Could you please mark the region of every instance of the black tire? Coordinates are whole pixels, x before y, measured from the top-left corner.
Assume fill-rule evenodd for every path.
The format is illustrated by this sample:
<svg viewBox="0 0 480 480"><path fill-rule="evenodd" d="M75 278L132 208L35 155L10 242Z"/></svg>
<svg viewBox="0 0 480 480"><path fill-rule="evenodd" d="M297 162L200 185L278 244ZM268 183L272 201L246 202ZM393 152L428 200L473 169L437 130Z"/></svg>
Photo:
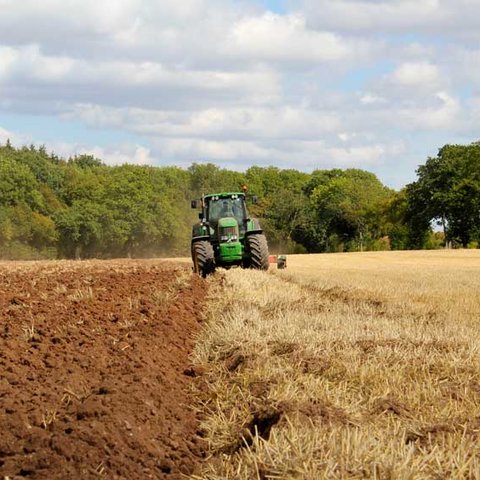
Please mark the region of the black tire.
<svg viewBox="0 0 480 480"><path fill-rule="evenodd" d="M250 257L247 264L248 268L263 270L268 270L269 266L269 257L268 246L267 241L265 235L261 234L250 234L246 239L249 255Z"/></svg>
<svg viewBox="0 0 480 480"><path fill-rule="evenodd" d="M215 266L214 253L213 248L210 242L202 240L195 242L192 246L192 252L193 268L194 272L200 275L204 278L215 271Z"/></svg>

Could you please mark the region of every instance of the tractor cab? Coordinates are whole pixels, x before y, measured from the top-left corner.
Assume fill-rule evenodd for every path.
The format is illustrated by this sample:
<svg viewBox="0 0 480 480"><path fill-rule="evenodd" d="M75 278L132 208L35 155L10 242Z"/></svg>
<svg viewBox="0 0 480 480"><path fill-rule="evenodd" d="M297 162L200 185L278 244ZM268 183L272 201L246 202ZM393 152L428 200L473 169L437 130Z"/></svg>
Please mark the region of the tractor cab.
<svg viewBox="0 0 480 480"><path fill-rule="evenodd" d="M203 211L205 220L213 227L217 226L222 219L234 219L239 228L239 231L244 235L246 228L246 223L248 218L248 214L245 203L245 196L242 194L234 193L232 194L225 194L209 196L204 197L204 209ZM232 224L231 221L226 223Z"/></svg>

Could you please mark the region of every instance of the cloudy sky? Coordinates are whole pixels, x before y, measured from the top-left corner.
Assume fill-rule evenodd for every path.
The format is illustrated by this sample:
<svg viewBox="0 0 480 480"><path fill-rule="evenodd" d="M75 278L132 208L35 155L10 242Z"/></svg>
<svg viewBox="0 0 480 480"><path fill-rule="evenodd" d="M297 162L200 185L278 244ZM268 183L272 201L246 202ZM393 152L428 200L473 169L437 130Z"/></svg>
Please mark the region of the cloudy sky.
<svg viewBox="0 0 480 480"><path fill-rule="evenodd" d="M480 139L480 0L41 0L0 0L0 143L10 138L15 145L36 143L65 156L89 151L110 164L127 162L143 164L188 166L191 162L211 162L241 171L254 164L311 171L318 168L355 167L373 171L388 185L398 188L415 178L415 168L446 143L469 143Z"/></svg>

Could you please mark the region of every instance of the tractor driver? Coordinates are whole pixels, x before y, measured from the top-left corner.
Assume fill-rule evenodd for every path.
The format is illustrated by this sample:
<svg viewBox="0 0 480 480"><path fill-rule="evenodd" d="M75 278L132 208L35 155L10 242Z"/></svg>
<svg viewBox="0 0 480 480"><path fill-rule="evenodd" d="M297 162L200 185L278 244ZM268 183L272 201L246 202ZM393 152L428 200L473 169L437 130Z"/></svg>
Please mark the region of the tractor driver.
<svg viewBox="0 0 480 480"><path fill-rule="evenodd" d="M224 200L222 204L221 217L232 217L234 216L231 204L228 200Z"/></svg>

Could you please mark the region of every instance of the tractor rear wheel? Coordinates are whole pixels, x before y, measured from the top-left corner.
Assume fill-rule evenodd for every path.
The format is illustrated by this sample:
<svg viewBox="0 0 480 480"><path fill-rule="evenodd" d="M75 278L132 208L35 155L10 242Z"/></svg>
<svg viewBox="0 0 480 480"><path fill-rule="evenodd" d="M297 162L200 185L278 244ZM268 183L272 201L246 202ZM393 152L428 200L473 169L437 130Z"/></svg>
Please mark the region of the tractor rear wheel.
<svg viewBox="0 0 480 480"><path fill-rule="evenodd" d="M269 258L268 246L267 241L265 235L261 234L252 234L247 237L248 252L250 256L248 266L250 268L262 270L268 270L269 266Z"/></svg>
<svg viewBox="0 0 480 480"><path fill-rule="evenodd" d="M195 242L192 246L192 254L193 266L194 272L200 275L204 278L215 271L215 266L214 253L213 248L210 242L202 240Z"/></svg>

